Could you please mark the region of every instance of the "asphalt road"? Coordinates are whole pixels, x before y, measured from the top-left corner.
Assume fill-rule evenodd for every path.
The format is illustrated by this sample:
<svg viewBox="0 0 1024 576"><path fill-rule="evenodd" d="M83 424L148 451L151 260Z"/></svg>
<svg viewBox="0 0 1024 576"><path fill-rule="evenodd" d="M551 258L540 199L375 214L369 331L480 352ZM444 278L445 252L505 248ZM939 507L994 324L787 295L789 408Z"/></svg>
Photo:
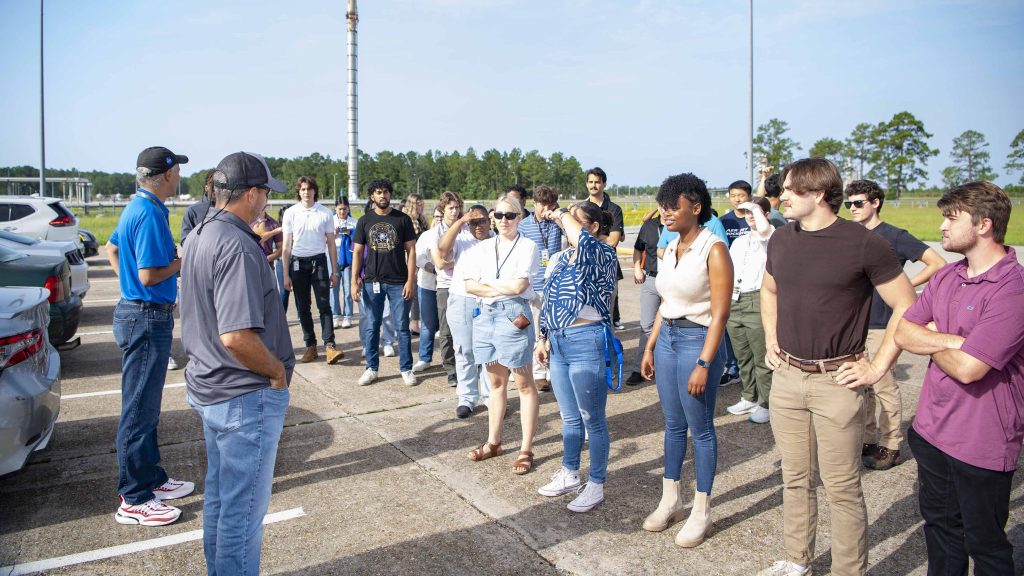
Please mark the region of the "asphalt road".
<svg viewBox="0 0 1024 576"><path fill-rule="evenodd" d="M612 441L605 502L587 514L574 514L564 509L571 496L547 499L535 493L561 465L560 421L553 395L543 393L534 472L520 478L509 471L520 434L516 398L511 399L503 455L479 464L467 461L466 452L486 439L486 410L479 410L465 421L454 418L455 396L437 365L426 373L417 387L405 387L399 378L396 358L382 358L380 380L367 388L355 385L362 368L355 329L338 330L338 341L347 356L341 365L299 364L292 385L292 402L280 446L268 526L264 537L262 570L275 574L751 574L783 556L779 457L768 425L756 425L724 412L740 395L738 385L720 389L717 407L719 462L712 503L715 531L702 546L685 551L672 541L681 524L654 535L639 527L660 497L663 421L653 384L625 388L608 399L608 415ZM172 476L197 482L197 493L175 502L184 512L178 523L158 529L119 525L112 518L117 506L114 442L120 404L120 354L111 335L111 316L118 294L116 279L102 257L90 259L93 287L84 304L81 347L63 354L63 409L50 447L34 455L25 470L0 478L0 567L43 568L50 574L205 574L200 539L205 458L200 421L185 404L182 371L168 372L159 432L163 464ZM925 574L925 550L914 490L916 471L912 461L886 472L866 471L863 482L869 513L870 571L871 575ZM906 426L915 410L926 360L904 353L895 370L903 391ZM620 283L622 311L628 328L621 332L631 369L639 336L637 287L627 280ZM828 574L830 532L827 499L819 487L820 516L814 573ZM1013 491L1008 532L1016 546L1024 545L1024 494L1019 474ZM692 459L684 464L683 483L693 486ZM292 326L292 341L301 345L299 326ZM1017 571L1024 574L1024 558L1018 555ZM174 354L184 360L177 338Z"/></svg>

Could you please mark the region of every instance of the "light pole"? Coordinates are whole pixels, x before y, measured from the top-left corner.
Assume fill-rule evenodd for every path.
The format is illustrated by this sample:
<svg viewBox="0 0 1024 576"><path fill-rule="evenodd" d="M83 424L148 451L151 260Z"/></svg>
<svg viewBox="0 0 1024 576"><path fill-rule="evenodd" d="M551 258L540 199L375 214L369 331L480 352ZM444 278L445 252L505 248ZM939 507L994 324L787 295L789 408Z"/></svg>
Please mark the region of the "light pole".
<svg viewBox="0 0 1024 576"><path fill-rule="evenodd" d="M751 186L756 186L754 179L754 170L755 172L753 153L754 125L754 119L753 108L754 104L753 87L753 66L754 50L753 45L754 39L753 32L754 28L753 11L753 0L749 0L749 93L748 116L749 121L748 132L748 146L747 155L750 179Z"/></svg>
<svg viewBox="0 0 1024 576"><path fill-rule="evenodd" d="M44 38L43 34L44 30L44 1L40 0L40 43L39 47L40 53L40 155L39 192L40 196L45 196L45 132L44 109Z"/></svg>

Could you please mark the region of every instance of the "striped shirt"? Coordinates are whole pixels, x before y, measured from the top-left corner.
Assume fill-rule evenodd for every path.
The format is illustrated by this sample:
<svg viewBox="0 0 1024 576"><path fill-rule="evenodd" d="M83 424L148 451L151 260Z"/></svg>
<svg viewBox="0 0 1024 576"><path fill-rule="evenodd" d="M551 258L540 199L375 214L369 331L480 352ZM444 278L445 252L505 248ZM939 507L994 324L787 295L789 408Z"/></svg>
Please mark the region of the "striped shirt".
<svg viewBox="0 0 1024 576"><path fill-rule="evenodd" d="M541 314L541 331L545 334L550 330L568 327L579 319L581 309L585 306L594 307L607 322L610 317L609 305L616 283L617 258L615 249L598 240L585 230L581 230L577 248L563 251L555 262L551 262L552 269L544 291L544 298ZM574 250L579 252L576 261L569 262Z"/></svg>
<svg viewBox="0 0 1024 576"><path fill-rule="evenodd" d="M563 231L552 221L537 221L534 213L522 220L519 227L519 232L536 243L541 263L537 272L530 279L533 290L538 294L543 293L545 280L545 271L555 254L561 250L563 245Z"/></svg>

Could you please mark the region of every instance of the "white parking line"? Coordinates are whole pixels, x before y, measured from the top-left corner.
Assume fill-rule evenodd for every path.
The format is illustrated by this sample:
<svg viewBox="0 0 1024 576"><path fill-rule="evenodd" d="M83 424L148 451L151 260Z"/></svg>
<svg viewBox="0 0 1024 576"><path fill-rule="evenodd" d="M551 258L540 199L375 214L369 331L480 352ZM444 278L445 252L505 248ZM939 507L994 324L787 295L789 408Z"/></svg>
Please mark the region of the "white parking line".
<svg viewBox="0 0 1024 576"><path fill-rule="evenodd" d="M113 334L113 330L106 331L100 331L84 332L80 332L76 333L76 336L87 336L106 335Z"/></svg>
<svg viewBox="0 0 1024 576"><path fill-rule="evenodd" d="M98 279L90 279L90 284L101 283L112 283L119 282L119 278L100 278Z"/></svg>
<svg viewBox="0 0 1024 576"><path fill-rule="evenodd" d="M17 564L0 568L0 573L12 576L31 574L94 561L126 555L201 539L204 531L200 529L179 534L157 538L75 554L21 564ZM292 509L265 515L263 525L289 520L306 515L302 507Z"/></svg>
<svg viewBox="0 0 1024 576"><path fill-rule="evenodd" d="M64 400L91 397L109 395L120 395L123 391L119 390L110 390L94 392L74 394L62 395L60 399ZM185 387L186 383L176 383L174 384L165 384L164 389Z"/></svg>

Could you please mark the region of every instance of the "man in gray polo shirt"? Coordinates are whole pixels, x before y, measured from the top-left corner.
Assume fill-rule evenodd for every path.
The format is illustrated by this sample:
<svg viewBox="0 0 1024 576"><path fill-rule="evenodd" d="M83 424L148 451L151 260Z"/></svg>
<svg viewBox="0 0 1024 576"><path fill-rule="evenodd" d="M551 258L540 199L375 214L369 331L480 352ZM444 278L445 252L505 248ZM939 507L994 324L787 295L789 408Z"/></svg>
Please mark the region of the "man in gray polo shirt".
<svg viewBox="0 0 1024 576"><path fill-rule="evenodd" d="M296 361L274 274L248 224L263 213L270 190L282 192L287 188L272 176L262 156L239 151L222 159L213 178L216 207L211 209L206 220L193 230L185 247L181 278L181 311L182 339L189 361L185 373L188 401L203 420L208 462L204 502L204 551L210 574L259 574L262 520L268 508L277 449L289 400L288 384Z"/></svg>

